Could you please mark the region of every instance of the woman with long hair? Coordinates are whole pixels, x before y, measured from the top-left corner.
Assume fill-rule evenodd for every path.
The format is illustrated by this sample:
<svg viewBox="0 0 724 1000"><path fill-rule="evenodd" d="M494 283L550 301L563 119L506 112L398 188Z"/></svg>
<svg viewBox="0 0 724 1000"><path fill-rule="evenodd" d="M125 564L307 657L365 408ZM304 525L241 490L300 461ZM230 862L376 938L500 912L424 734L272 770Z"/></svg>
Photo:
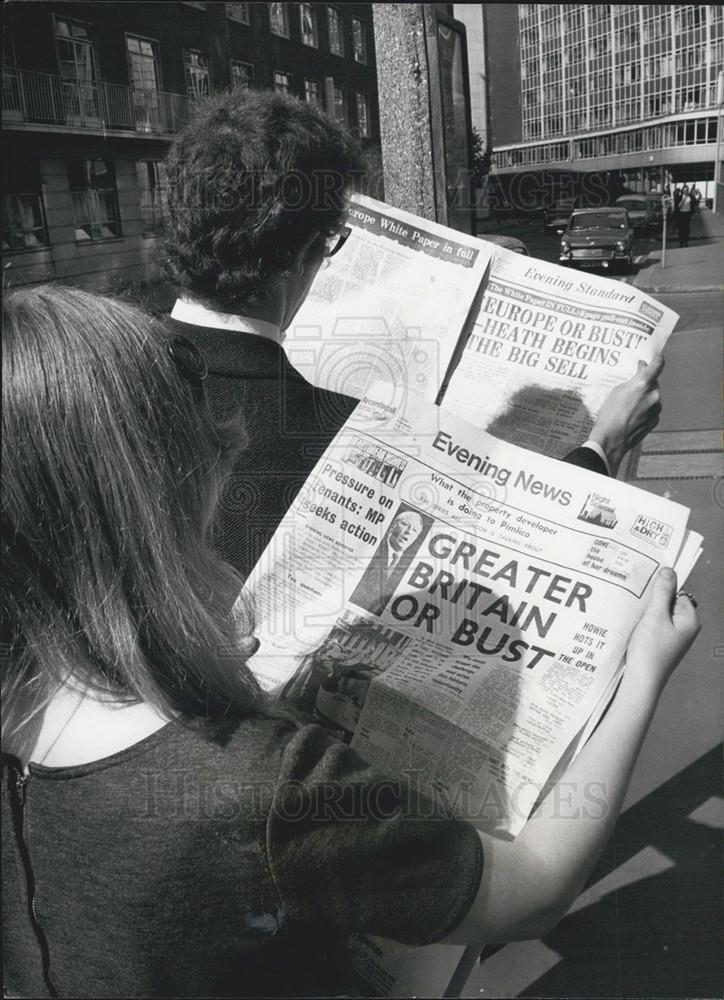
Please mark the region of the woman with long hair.
<svg viewBox="0 0 724 1000"><path fill-rule="evenodd" d="M239 422L219 427L210 418L203 392L204 361L191 345L170 338L138 310L76 290L49 286L13 292L4 299L2 552L3 556L3 913L5 988L14 996L321 996L350 988L344 950L350 932L368 932L419 945L441 940L472 944L537 936L563 916L607 841L661 690L697 632L696 612L688 597L675 594L675 574L663 570L629 646L627 670L614 701L595 734L564 775L570 820L551 811L546 797L515 842L496 840L417 797L413 789L376 774L352 749L268 704L244 661L255 650L251 621L231 620L240 580L210 549L205 537L220 487L243 437ZM606 790L605 810L575 809L593 780Z"/></svg>
<svg viewBox="0 0 724 1000"><path fill-rule="evenodd" d="M216 427L192 394L195 376L181 350L174 354L146 316L121 304L69 288L48 287L10 294L4 312L3 510L4 608L12 653L3 680L6 740L21 747L42 723L44 707L55 690L95 689L101 698L151 707L155 712L214 717L225 714L230 706L251 711L260 693L243 662L235 671L219 651L231 648L235 637L227 613L241 589L238 575L211 553L203 535L214 509L216 493L244 437L240 423Z"/></svg>

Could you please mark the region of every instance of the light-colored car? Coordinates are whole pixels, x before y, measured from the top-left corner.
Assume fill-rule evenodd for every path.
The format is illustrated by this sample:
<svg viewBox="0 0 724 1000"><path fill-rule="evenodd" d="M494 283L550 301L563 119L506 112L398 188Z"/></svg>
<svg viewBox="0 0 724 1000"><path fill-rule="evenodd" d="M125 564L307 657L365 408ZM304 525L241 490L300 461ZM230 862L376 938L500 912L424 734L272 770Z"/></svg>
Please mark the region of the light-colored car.
<svg viewBox="0 0 724 1000"><path fill-rule="evenodd" d="M525 244L520 240L515 237L503 234L481 234L479 238L488 242L491 242L515 253L523 255L528 255L528 250Z"/></svg>
<svg viewBox="0 0 724 1000"><path fill-rule="evenodd" d="M646 229L652 227L654 223L653 211L649 200L643 195L623 195L616 199L615 206L623 208L627 211L631 225L635 229Z"/></svg>
<svg viewBox="0 0 724 1000"><path fill-rule="evenodd" d="M652 192L645 195L646 200L649 204L652 215L652 226L658 229L662 227L663 223L664 209L664 203L662 194Z"/></svg>
<svg viewBox="0 0 724 1000"><path fill-rule="evenodd" d="M612 208L578 209L573 212L561 239L559 260L561 264L577 266L595 266L607 269L616 266L626 271L630 271L633 260L633 231L626 209L619 207Z"/></svg>

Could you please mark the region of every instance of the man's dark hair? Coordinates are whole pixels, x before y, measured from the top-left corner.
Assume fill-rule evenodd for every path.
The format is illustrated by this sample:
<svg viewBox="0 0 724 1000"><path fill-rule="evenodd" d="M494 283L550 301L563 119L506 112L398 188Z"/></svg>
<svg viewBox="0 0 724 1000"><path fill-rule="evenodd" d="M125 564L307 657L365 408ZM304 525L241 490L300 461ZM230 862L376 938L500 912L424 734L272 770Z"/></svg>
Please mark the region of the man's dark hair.
<svg viewBox="0 0 724 1000"><path fill-rule="evenodd" d="M361 152L354 139L316 108L286 95L268 92L232 90L214 97L200 105L189 124L176 136L167 158L169 216L166 234L166 272L173 282L224 305L255 304L269 283L292 272L316 235L329 235L343 222L347 192L364 170Z"/></svg>

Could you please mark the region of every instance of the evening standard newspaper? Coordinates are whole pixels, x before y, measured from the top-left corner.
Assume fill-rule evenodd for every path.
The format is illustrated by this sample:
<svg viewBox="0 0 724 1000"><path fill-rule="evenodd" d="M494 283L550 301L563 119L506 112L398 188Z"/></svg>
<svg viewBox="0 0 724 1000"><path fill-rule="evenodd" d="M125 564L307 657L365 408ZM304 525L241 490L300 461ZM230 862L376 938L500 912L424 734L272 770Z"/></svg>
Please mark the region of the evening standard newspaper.
<svg viewBox="0 0 724 1000"><path fill-rule="evenodd" d="M554 457L561 457L586 440L609 390L635 375L639 361L650 362L664 347L678 320L677 314L630 285L523 256L497 247L479 308L469 335L457 356L452 375L439 399L444 407L505 440Z"/></svg>
<svg viewBox="0 0 724 1000"><path fill-rule="evenodd" d="M249 663L266 690L288 697L333 730L388 775L402 779L494 835L511 836L520 831L540 794L587 738L614 691L628 640L659 567L674 564L682 582L701 552L701 536L687 530L688 509L616 481L501 442L400 387L375 384L321 458L246 584L243 599L253 601L260 649ZM452 980L470 972L475 950L447 944L416 948L370 936L356 936L350 950L363 987L380 996L441 996Z"/></svg>
<svg viewBox="0 0 724 1000"><path fill-rule="evenodd" d="M351 200L348 221L353 232L348 242L318 273L309 295L287 333L284 347L291 363L314 385L360 399L376 379L411 386L458 415L505 440L559 458L585 440L610 389L635 375L639 361L648 361L665 346L679 315L631 285L527 257L358 195Z"/></svg>
<svg viewBox="0 0 724 1000"><path fill-rule="evenodd" d="M360 195L352 198L347 220L352 232L343 249L321 268L307 297L288 331L284 347L291 362L312 384L359 399L375 380L410 384L433 401L443 381L495 248L472 237Z"/></svg>

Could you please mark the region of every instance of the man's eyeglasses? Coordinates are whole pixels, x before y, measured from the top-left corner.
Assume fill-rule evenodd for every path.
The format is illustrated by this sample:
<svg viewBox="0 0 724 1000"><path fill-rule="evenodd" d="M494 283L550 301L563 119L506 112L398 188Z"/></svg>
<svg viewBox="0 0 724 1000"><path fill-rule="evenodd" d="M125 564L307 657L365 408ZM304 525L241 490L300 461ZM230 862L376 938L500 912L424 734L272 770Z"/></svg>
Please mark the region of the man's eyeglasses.
<svg viewBox="0 0 724 1000"><path fill-rule="evenodd" d="M324 257L328 259L332 257L339 252L351 235L352 229L347 226L343 226L340 231L331 235L326 238L324 253Z"/></svg>

